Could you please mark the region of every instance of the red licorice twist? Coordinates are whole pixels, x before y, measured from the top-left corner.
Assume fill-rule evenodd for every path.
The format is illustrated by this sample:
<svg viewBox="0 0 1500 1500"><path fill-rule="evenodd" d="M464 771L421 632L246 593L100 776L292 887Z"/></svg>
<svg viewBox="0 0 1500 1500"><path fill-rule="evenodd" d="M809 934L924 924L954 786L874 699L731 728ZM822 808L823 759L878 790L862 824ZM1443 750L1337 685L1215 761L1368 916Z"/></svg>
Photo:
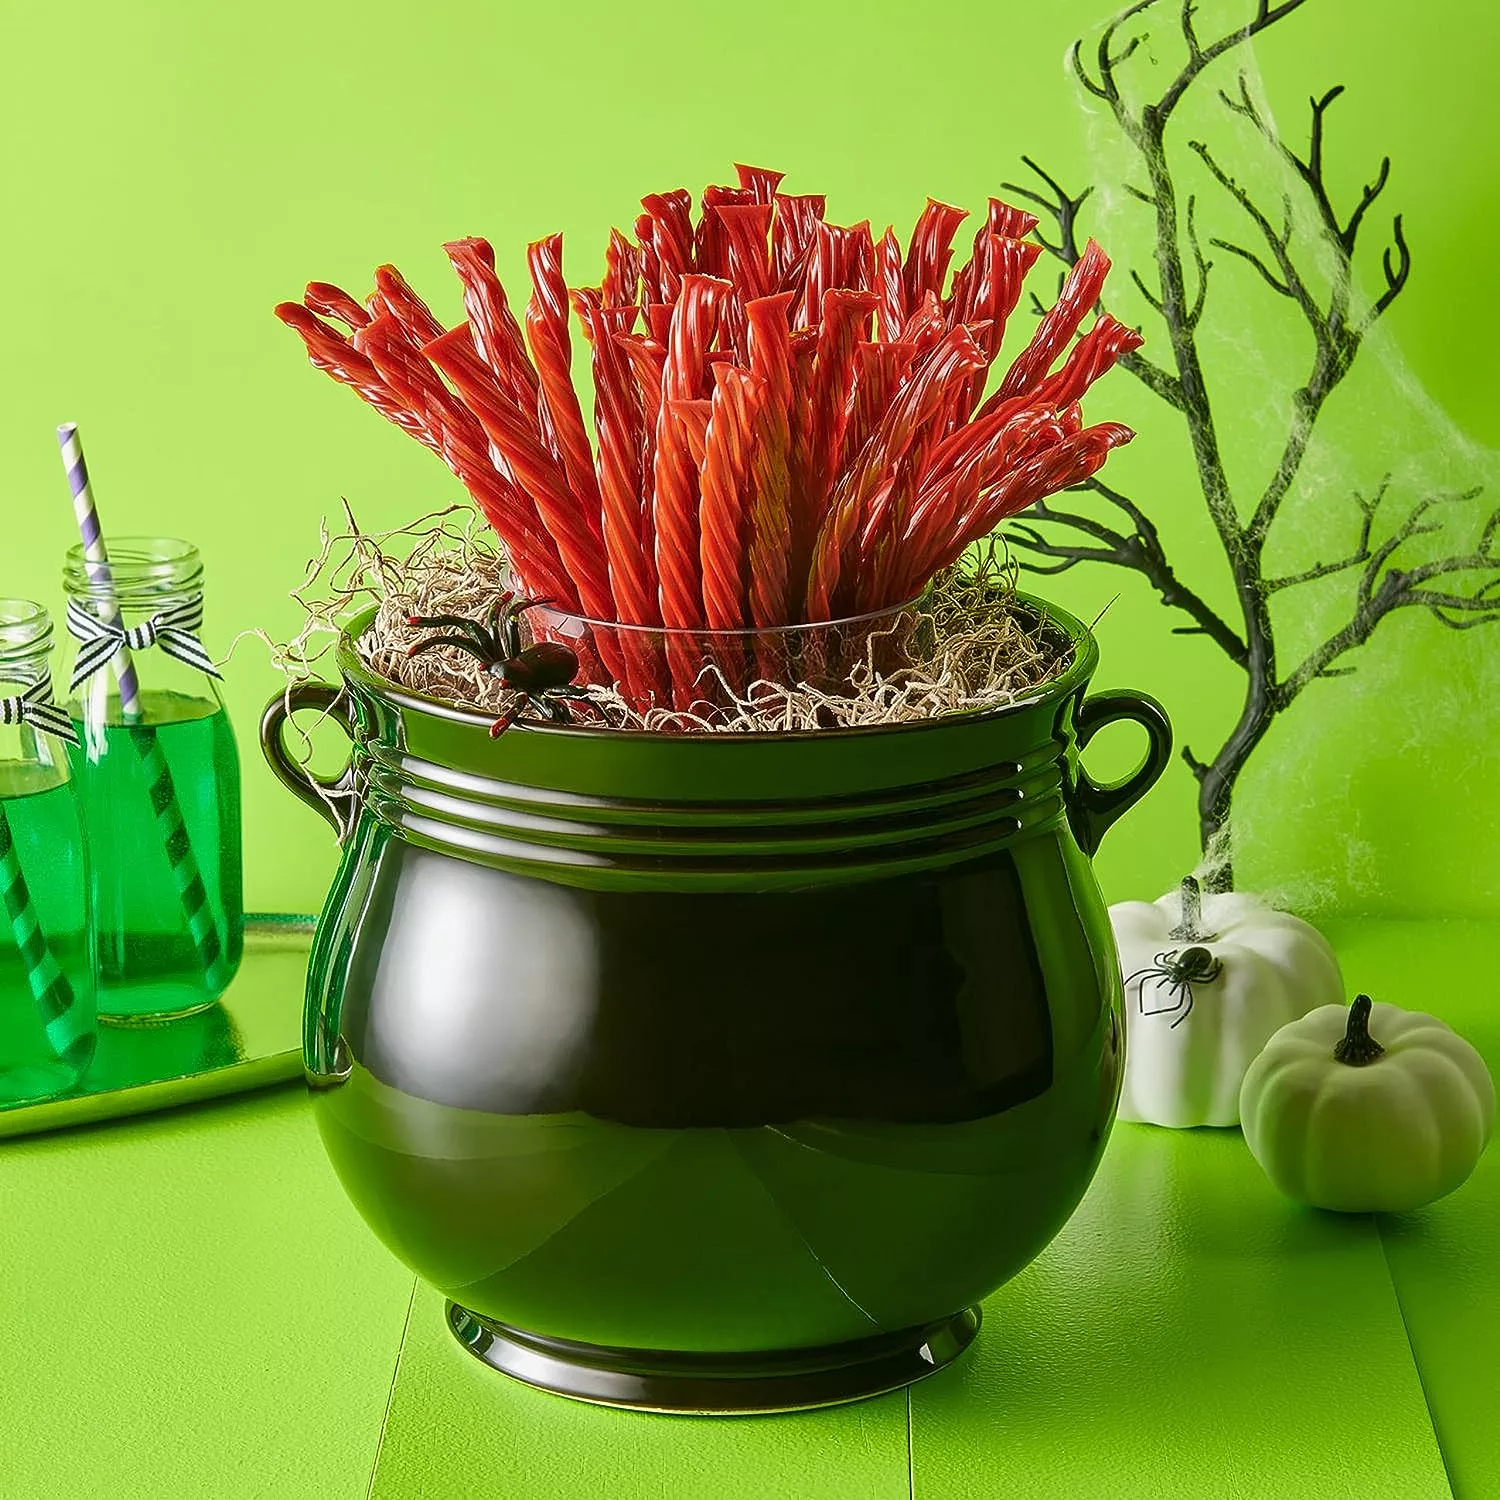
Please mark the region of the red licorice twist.
<svg viewBox="0 0 1500 1500"><path fill-rule="evenodd" d="M494 250L483 238L457 240L445 247L462 288L466 321L448 332L394 266L380 266L365 304L332 283L310 282L302 304L282 303L276 314L301 337L311 362L442 456L498 532L521 579L568 611L627 626L664 629L666 668L630 630L584 632L590 671L608 673L637 704L701 705L704 662L728 675L770 669L766 650L708 645L691 632L766 629L900 604L1008 515L1091 475L1131 433L1114 422L1085 426L1079 404L1092 384L1141 342L1137 333L1103 312L1079 335L1102 290L1109 260L1092 240L1024 348L988 391L996 358L1038 254L1035 216L991 198L967 256L953 257L963 210L928 199L904 248L892 229L875 242L868 223L830 224L822 196L782 194L779 172L739 165L736 185L705 188L698 211L683 188L645 197L631 235L611 231L599 288L567 288L558 235L533 244L524 332L496 275ZM569 314L577 314L588 345L594 421L586 423L572 361Z"/></svg>

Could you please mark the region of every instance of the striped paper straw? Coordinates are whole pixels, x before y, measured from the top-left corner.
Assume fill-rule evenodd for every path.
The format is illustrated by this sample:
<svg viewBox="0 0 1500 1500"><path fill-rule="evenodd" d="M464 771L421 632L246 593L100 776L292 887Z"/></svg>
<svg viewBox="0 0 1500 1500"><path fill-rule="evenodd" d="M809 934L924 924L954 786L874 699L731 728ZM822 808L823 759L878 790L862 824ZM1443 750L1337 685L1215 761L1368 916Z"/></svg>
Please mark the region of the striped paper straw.
<svg viewBox="0 0 1500 1500"><path fill-rule="evenodd" d="M4 805L0 802L0 902L4 907L27 975L28 983L43 1020L48 1044L59 1059L80 1068L88 1062L91 1049L90 1029L76 1006L74 992L48 944L37 918Z"/></svg>
<svg viewBox="0 0 1500 1500"><path fill-rule="evenodd" d="M76 423L68 423L58 426L57 434L73 503L78 530L83 544L85 570L91 586L92 601L102 623L118 627L121 622L114 600L114 584L106 547L90 485L86 463ZM119 684L122 711L127 719L138 719L141 713L139 682L128 647L122 644L113 659Z"/></svg>
<svg viewBox="0 0 1500 1500"><path fill-rule="evenodd" d="M230 978L208 894L196 860L175 791L171 771L152 726L130 726L129 734L135 745L147 776L152 809L192 940L202 962L208 984L215 993L222 993Z"/></svg>
<svg viewBox="0 0 1500 1500"><path fill-rule="evenodd" d="M205 886L182 815L171 771L154 728L137 722L144 712L139 682L129 650L122 643L114 658L123 713L147 778L154 815L190 935L204 970L206 983L213 994L222 994L231 978ZM107 549L91 487L76 423L59 425L57 435L70 488L94 605L103 624L118 625L120 621Z"/></svg>

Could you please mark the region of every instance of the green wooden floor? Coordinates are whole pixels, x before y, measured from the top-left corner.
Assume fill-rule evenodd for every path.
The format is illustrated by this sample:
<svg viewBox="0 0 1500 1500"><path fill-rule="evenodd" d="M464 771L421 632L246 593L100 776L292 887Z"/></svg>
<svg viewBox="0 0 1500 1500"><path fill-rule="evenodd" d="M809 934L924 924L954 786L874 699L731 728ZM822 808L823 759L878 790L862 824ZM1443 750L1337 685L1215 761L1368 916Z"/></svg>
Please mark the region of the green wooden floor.
<svg viewBox="0 0 1500 1500"><path fill-rule="evenodd" d="M1341 1218L1293 1208L1266 1185L1235 1132L1170 1132L1120 1125L1085 1204L1046 1254L986 1304L984 1333L964 1361L911 1391L831 1412L729 1421L647 1417L583 1407L528 1391L480 1367L446 1333L439 1300L390 1259L354 1216L325 1163L301 1089L290 1088L150 1118L0 1144L0 1497L33 1500L144 1497L377 1497L381 1500L771 1500L1149 1497L1492 1497L1500 1494L1500 1447L1492 1413L1500 1346L1500 1151L1450 1201L1398 1218ZM1473 1040L1500 1075L1500 928L1475 924L1344 924L1332 931L1352 986L1443 1015Z"/></svg>

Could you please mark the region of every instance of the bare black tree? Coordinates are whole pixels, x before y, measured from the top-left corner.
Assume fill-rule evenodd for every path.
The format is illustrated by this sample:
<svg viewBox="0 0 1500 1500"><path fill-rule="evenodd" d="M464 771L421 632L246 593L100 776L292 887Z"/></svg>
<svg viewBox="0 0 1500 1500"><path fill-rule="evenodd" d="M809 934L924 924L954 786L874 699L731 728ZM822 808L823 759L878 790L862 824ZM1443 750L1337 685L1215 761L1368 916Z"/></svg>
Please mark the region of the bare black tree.
<svg viewBox="0 0 1500 1500"><path fill-rule="evenodd" d="M1346 215L1333 202L1323 175L1325 118L1342 87L1311 100L1310 134L1304 153L1284 141L1241 73L1237 89L1219 94L1225 107L1248 122L1290 174L1292 188L1272 209L1240 184L1203 140L1186 142L1241 218L1248 243L1213 237L1208 246L1247 262L1271 291L1293 303L1312 334L1311 366L1291 396L1289 431L1270 481L1245 494L1231 482L1216 434L1212 393L1200 356L1199 333L1212 263L1200 238L1196 196L1182 202L1166 142L1173 114L1210 64L1298 10L1305 0L1259 1L1246 24L1208 42L1198 34L1196 0L1138 0L1105 27L1088 61L1077 42L1069 60L1080 85L1107 107L1143 169L1145 186L1125 185L1151 211L1159 291L1133 272L1134 283L1165 327L1168 357L1158 362L1137 353L1124 360L1126 368L1185 422L1203 500L1232 575L1237 609L1227 618L1176 574L1153 523L1131 498L1098 479L1082 487L1092 496L1077 510L1041 502L1009 533L1033 571L1056 573L1090 561L1126 568L1143 575L1165 604L1188 617L1177 633L1205 634L1246 674L1243 710L1216 754L1204 761L1185 747L1182 753L1198 782L1198 813L1203 847L1226 831L1237 778L1275 720L1313 681L1353 671L1345 660L1396 610L1420 607L1454 630L1500 620L1500 509L1488 514L1471 549L1406 564L1408 543L1439 530L1440 506L1479 494L1428 494L1387 525L1389 480L1355 499L1353 542L1342 556L1271 577L1263 561L1268 536L1298 475L1324 405L1352 366L1367 334L1407 285L1412 260L1398 214L1380 260L1384 287L1371 302L1357 296L1353 264L1368 212L1386 188L1391 166L1387 157ZM1348 574L1353 598L1344 623L1290 668L1277 663L1272 604L1279 594L1336 574ZM1147 102L1126 98L1121 71L1148 38L1149 13L1176 9L1174 44L1185 48L1185 62L1157 97ZM1038 207L1056 227L1045 249L1069 265L1079 259L1079 218L1092 188L1072 196L1031 158L1022 159L1039 181L1007 188ZM1227 853L1217 883L1233 883Z"/></svg>

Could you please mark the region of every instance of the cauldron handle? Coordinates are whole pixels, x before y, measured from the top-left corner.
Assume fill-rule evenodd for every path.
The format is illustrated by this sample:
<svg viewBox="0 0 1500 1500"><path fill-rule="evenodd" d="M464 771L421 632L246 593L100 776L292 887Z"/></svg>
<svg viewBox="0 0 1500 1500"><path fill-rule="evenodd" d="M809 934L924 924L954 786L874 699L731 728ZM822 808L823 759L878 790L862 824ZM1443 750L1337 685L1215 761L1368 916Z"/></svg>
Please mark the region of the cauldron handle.
<svg viewBox="0 0 1500 1500"><path fill-rule="evenodd" d="M331 823L341 843L351 834L358 812L358 799L351 762L333 778L318 777L288 754L284 741L284 726L292 714L303 709L316 709L335 719L352 738L357 728L349 698L338 688L319 682L297 683L268 702L260 723L260 744L269 767L286 788Z"/></svg>
<svg viewBox="0 0 1500 1500"><path fill-rule="evenodd" d="M1155 784L1170 760L1173 741L1171 724L1162 705L1147 695L1131 691L1119 691L1094 696L1082 702L1077 713L1076 728L1080 756L1095 735L1107 724L1128 719L1144 726L1150 739L1145 760L1137 770L1122 780L1107 784L1095 783L1079 763L1071 820L1075 836L1086 854L1094 854L1108 828Z"/></svg>

